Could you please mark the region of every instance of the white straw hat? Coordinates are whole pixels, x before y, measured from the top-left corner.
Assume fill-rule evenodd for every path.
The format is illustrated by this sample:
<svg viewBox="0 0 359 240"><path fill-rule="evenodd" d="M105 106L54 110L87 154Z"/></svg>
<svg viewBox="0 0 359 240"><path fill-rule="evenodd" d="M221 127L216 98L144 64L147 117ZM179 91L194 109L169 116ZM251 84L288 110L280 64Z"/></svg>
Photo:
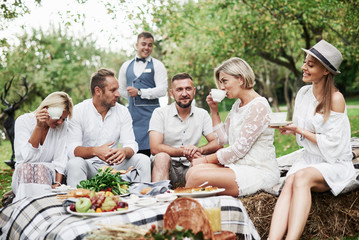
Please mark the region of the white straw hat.
<svg viewBox="0 0 359 240"><path fill-rule="evenodd" d="M321 40L310 49L309 50L301 48L306 52L306 53L311 55L320 61L329 71L335 75L341 73L338 69L342 61L342 55L338 49L326 41L325 40Z"/></svg>

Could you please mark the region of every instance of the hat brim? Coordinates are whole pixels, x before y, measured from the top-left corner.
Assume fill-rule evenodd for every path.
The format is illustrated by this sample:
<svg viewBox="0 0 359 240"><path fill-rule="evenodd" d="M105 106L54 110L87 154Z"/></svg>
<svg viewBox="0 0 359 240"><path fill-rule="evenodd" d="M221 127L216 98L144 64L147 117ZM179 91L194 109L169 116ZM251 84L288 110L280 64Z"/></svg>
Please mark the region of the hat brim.
<svg viewBox="0 0 359 240"><path fill-rule="evenodd" d="M309 50L302 48L302 50L314 57L329 71L333 74L336 75L342 73L339 70L335 71L332 69L326 64L317 56L312 52Z"/></svg>

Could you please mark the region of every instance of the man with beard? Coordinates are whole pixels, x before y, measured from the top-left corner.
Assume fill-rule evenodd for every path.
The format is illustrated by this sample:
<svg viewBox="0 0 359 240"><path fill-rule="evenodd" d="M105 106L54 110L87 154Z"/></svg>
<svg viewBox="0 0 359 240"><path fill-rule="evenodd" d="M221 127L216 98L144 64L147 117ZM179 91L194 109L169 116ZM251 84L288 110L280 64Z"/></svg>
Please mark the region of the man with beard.
<svg viewBox="0 0 359 240"><path fill-rule="evenodd" d="M221 147L217 143L213 131L211 118L206 110L193 106L192 103L196 90L191 76L186 73L181 73L176 75L172 79L172 85L170 91L170 95L174 98L175 102L167 106L155 109L151 118L149 128L150 143L152 166L152 182L169 179L174 188L185 185L185 176L191 164L189 159L197 158L217 151ZM208 143L204 146L198 147L202 134L207 139Z"/></svg>
<svg viewBox="0 0 359 240"><path fill-rule="evenodd" d="M86 180L92 178L96 174L98 169L104 166L110 166L115 169L120 170L125 170L132 166L139 172L139 178L134 179L137 181L150 182L151 178L150 162L149 157L143 154L135 154L138 150L138 145L135 139L132 126L132 119L127 108L116 102L120 96L118 89L119 85L113 71L106 69L100 69L91 76L91 85L92 99L88 99L74 106L74 111L73 116L69 124L69 135L68 152L70 159L67 165L67 184L74 187L82 180Z"/></svg>

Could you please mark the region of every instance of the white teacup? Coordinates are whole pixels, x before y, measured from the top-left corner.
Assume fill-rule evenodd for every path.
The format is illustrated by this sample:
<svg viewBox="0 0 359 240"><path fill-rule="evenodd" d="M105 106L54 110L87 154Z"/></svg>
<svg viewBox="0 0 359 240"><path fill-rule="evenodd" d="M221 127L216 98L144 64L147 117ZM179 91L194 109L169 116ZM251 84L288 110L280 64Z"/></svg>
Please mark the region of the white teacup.
<svg viewBox="0 0 359 240"><path fill-rule="evenodd" d="M286 122L287 116L287 112L274 112L270 114L271 121L269 122L274 123L282 123Z"/></svg>
<svg viewBox="0 0 359 240"><path fill-rule="evenodd" d="M226 95L226 91L218 89L211 89L211 95L214 101L216 102L220 102L224 99Z"/></svg>
<svg viewBox="0 0 359 240"><path fill-rule="evenodd" d="M63 112L63 108L57 107L49 107L47 111L48 111L49 115L51 118L56 120L60 119L61 115L62 117Z"/></svg>

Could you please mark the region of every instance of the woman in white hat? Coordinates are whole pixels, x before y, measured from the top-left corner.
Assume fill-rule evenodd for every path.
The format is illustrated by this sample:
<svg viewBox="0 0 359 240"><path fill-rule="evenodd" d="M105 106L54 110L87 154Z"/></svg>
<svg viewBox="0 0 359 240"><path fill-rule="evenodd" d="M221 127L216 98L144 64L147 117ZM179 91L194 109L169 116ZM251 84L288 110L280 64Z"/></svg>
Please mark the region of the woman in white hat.
<svg viewBox="0 0 359 240"><path fill-rule="evenodd" d="M303 75L303 82L312 84L301 88L297 94L292 124L278 129L282 134L292 134L296 136L297 143L304 148L303 153L295 162L289 171L283 188L274 210L269 235L269 240L282 239L286 233L286 239L299 239L305 227L311 206L311 191L320 192L330 191L337 196L355 176L355 172L352 162L352 154L350 142L351 133L349 120L347 116L344 96L334 87L334 75L341 73L338 69L342 61L342 56L338 49L324 40L322 40L308 50L303 49L307 54L302 67Z"/></svg>
<svg viewBox="0 0 359 240"><path fill-rule="evenodd" d="M47 96L40 105L34 112L24 114L17 118L15 124L15 137L14 144L16 164L14 173L12 179L12 189L15 195L14 201L27 197L39 196L44 194L51 193L51 189L61 184L67 161L66 145L67 135L67 125L66 118L71 118L73 106L72 100L66 92L54 92Z"/></svg>

